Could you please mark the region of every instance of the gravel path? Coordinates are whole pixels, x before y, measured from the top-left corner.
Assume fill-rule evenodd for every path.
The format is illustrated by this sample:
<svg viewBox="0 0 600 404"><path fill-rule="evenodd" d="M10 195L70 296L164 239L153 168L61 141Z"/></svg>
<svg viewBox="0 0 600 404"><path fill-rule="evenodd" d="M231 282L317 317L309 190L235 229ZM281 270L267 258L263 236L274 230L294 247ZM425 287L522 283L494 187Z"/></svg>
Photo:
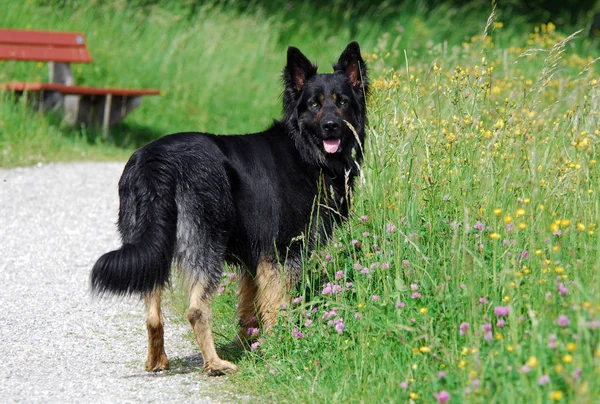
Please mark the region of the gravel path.
<svg viewBox="0 0 600 404"><path fill-rule="evenodd" d="M118 209L117 184L123 168L123 163L79 163L75 164L54 164L0 171L0 361L0 402L53 403L202 402L210 403L241 401L227 391L227 378L209 379L196 368L202 364L197 347L183 334L188 331L185 323L170 321L166 312L165 345L173 370L157 374L147 374L143 368L147 345L143 305L138 299L92 298L89 292L89 274L95 260L103 253L119 246L115 223Z"/></svg>

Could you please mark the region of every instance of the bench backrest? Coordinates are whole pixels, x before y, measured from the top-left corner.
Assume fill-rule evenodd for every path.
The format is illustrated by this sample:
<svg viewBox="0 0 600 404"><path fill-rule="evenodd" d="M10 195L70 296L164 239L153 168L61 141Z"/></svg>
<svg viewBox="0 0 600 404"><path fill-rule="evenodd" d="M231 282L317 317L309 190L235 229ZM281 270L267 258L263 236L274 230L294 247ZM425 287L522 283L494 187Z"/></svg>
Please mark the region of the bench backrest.
<svg viewBox="0 0 600 404"><path fill-rule="evenodd" d="M86 42L85 37L82 33L67 32L37 31L10 29L0 29L0 60L13 60L76 63L88 63L92 61L91 56L86 47Z"/></svg>

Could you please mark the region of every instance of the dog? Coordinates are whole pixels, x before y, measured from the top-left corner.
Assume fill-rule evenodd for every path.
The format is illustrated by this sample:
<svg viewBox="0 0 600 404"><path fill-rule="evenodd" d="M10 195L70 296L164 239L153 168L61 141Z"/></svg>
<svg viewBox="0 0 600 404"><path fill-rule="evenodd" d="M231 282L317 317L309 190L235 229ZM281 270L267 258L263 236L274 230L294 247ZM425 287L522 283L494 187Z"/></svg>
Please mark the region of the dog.
<svg viewBox="0 0 600 404"><path fill-rule="evenodd" d="M219 357L216 351L210 324L212 298L219 285L226 262L240 268L237 314L240 328L236 341L247 342L260 321L261 333L269 333L277 323L277 311L286 301L287 294L299 281L302 273L301 256L330 234L334 225L348 215L350 194L360 169L365 138L366 104L369 89L366 65L361 56L359 44L353 41L345 49L329 74L317 74L317 68L295 47L288 47L286 66L283 71L283 118L261 133L221 136L204 133L177 133L160 138L137 150L126 164L119 185L120 206L117 223L123 246L100 257L91 271L91 289L95 294L140 295L144 298L148 336L148 355L145 367L147 371L161 371L168 368L163 336L163 319L160 308L161 292L169 283L172 266L181 271L190 288L188 317L204 361L204 368L211 377L237 371L236 365Z"/></svg>

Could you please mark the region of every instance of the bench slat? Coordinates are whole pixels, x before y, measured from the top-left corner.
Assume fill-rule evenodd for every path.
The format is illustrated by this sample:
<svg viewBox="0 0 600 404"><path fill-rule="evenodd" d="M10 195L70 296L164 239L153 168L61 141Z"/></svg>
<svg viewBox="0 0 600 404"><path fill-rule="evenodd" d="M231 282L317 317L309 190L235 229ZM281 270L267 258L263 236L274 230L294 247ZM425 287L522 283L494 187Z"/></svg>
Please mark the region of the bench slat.
<svg viewBox="0 0 600 404"><path fill-rule="evenodd" d="M86 47L86 42L85 37L83 33L69 32L37 31L10 29L0 29L0 44L36 45L41 46L66 47Z"/></svg>
<svg viewBox="0 0 600 404"><path fill-rule="evenodd" d="M91 56L87 49L83 48L60 48L40 47L20 45L4 45L0 44L0 60L12 60L35 61L48 61L70 63L90 63L92 60Z"/></svg>
<svg viewBox="0 0 600 404"><path fill-rule="evenodd" d="M21 91L56 91L66 95L93 95L104 96L108 95L119 96L126 96L159 95L161 90L149 89L131 89L109 88L83 86L67 85L55 83L23 82L14 82L0 85L0 90Z"/></svg>

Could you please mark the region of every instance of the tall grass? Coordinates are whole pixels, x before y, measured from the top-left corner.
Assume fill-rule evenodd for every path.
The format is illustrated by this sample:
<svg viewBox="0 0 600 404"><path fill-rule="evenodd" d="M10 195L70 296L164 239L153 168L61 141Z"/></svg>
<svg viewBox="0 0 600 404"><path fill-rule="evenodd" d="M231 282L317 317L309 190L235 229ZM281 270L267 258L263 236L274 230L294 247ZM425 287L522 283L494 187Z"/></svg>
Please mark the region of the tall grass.
<svg viewBox="0 0 600 404"><path fill-rule="evenodd" d="M164 91L162 96L144 98L141 106L128 117L123 125L113 128L110 139L104 141L94 129L84 131L62 127L59 120L51 121L50 131L59 131L69 137L82 136L93 148L104 150L118 158L123 158L134 149L163 134L191 130L218 133L244 133L262 130L281 114L281 76L287 45L298 46L326 71L347 43L357 38L365 49L372 49L386 39L381 36L385 32L392 32L396 47L410 47L411 52L417 52L425 46L424 41L414 41L414 36L443 39L442 33L430 29L427 21L444 21L446 10L430 13L427 18L423 8L406 6L410 13L384 5L375 8L369 13L355 13L352 6L344 2L332 2L318 8L301 2L292 6L260 5L251 2L246 8L235 2L220 5L208 3L194 8L192 13L185 2L155 2L120 0L108 2L93 0L89 2L48 0L25 1L11 0L3 3L0 19L0 27L84 32L93 58L92 64L72 65L76 84L102 86L159 88ZM23 134L19 128L22 112L13 112L10 99L0 93L0 103L6 106L0 133L0 142L13 151L0 160L1 166L24 165L37 161L76 158L80 154L67 140L64 145L55 145L52 152L35 157L19 154L20 148L12 146L22 141ZM45 63L0 62L0 82L15 80L45 80L48 73ZM33 143L46 144L44 129L26 133ZM473 33L465 30L450 36L456 42ZM125 153L118 153L114 146L127 149Z"/></svg>
<svg viewBox="0 0 600 404"><path fill-rule="evenodd" d="M305 258L305 275L291 305L283 311L275 333L238 360L241 371L230 382L264 401L297 402L595 402L600 400L600 240L597 233L600 219L598 151L600 139L598 116L600 97L596 61L582 53L589 44L557 32L551 23L520 34L504 24L499 10L496 18L460 16L463 24L444 40L444 25L460 17L442 8L428 17L421 11L376 21L379 25L348 21L352 29L328 30L327 18L304 7L287 16L257 7L243 13L237 8L205 6L191 15L155 6L132 10L125 2L91 2L40 17L40 3L11 2L0 24L17 26L21 15L34 15L30 27L86 31L95 62L78 70L78 80L88 84L159 87L167 91L163 97L147 99L115 136L117 146L132 148L142 141L141 135L192 129L220 132L244 132L262 129L280 108L278 75L285 59L285 45L294 44L325 67L351 39L359 39L372 72L373 94L369 102L370 126L362 178L356 190L352 213L327 245ZM47 149L92 150L117 150L115 143L65 128L21 108L6 97L0 99L3 166L56 158ZM214 304L215 329L221 344L233 339L237 331L233 315L236 285L229 273ZM20 74L29 77L39 70L35 64L24 70L16 64L4 63L0 80ZM37 140L45 146L35 151Z"/></svg>
<svg viewBox="0 0 600 404"><path fill-rule="evenodd" d="M558 34L550 23L524 37L520 46L499 49L490 35L476 37L459 47L433 46L429 56L416 61L408 56L403 69L385 59L393 57L384 48L368 57L377 72L370 108L369 151L352 215L331 244L306 260L307 276L314 288L297 292L295 302L282 316L276 333L243 360L241 378L257 383L257 391L273 391L274 399L293 402L445 402L449 396L451 402L594 402L600 400L600 242L596 231L600 218L598 152L600 136L597 110L600 96L594 60L569 52L570 39ZM503 24L492 21L497 31Z"/></svg>

